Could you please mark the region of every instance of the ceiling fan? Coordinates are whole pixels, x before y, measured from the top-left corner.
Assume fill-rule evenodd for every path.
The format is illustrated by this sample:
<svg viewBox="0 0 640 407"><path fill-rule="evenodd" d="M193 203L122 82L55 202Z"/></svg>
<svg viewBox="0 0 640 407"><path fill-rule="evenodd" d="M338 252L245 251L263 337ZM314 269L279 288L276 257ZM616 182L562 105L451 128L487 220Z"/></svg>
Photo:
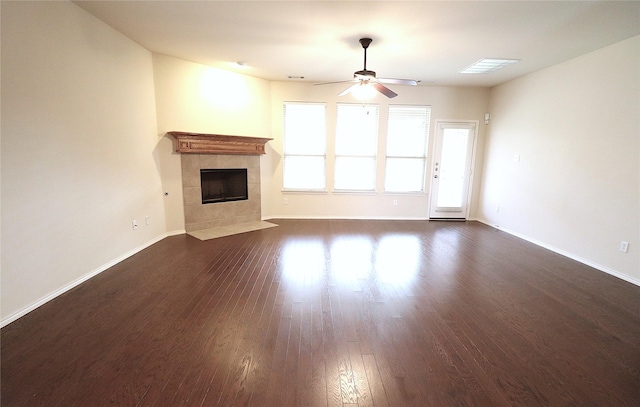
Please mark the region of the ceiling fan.
<svg viewBox="0 0 640 407"><path fill-rule="evenodd" d="M417 80L408 79L376 78L376 72L367 69L367 49L372 42L372 38L361 38L359 41L364 50L364 66L363 70L355 71L353 80L344 81L321 83L316 85L321 85L353 82L354 84L340 93L338 96L343 96L352 92L356 92L363 87L372 87L376 90L389 98L392 98L398 96L395 92L383 85L383 83L389 84L408 85L417 85Z"/></svg>

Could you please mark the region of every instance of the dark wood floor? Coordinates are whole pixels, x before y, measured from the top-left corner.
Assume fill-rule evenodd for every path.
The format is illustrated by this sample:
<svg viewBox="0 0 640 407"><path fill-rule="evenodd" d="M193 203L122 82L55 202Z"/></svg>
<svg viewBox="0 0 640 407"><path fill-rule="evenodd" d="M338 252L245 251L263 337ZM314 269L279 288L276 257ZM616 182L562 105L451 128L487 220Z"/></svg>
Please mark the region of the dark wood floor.
<svg viewBox="0 0 640 407"><path fill-rule="evenodd" d="M186 235L167 238L106 271L2 329L1 406L394 406L640 406L640 288L491 228L474 222L275 220L280 227L202 242Z"/></svg>

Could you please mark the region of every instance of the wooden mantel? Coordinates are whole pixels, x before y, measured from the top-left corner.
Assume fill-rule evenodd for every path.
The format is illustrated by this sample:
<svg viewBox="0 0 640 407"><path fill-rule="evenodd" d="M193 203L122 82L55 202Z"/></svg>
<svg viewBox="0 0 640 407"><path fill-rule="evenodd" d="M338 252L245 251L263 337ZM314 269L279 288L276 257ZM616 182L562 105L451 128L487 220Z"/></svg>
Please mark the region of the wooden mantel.
<svg viewBox="0 0 640 407"><path fill-rule="evenodd" d="M172 131L167 133L177 139L176 152L183 153L216 154L233 154L252 155L265 154L265 145L272 138L264 138L237 136L183 132Z"/></svg>

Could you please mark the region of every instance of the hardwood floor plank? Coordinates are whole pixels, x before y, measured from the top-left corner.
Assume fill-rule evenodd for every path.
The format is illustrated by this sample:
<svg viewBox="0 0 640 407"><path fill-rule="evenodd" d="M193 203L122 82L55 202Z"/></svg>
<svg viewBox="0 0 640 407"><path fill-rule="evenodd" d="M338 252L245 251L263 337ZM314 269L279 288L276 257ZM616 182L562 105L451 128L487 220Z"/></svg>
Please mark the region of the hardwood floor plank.
<svg viewBox="0 0 640 407"><path fill-rule="evenodd" d="M370 353L362 354L363 364L364 371L366 375L371 393L373 405L379 407L390 406L384 387L380 373L378 369L374 354Z"/></svg>
<svg viewBox="0 0 640 407"><path fill-rule="evenodd" d="M280 227L203 241L185 235L165 238L1 329L1 406L226 406L483 406L640 406L640 288L480 223L462 222L330 220L274 220Z"/></svg>
<svg viewBox="0 0 640 407"><path fill-rule="evenodd" d="M334 311L330 299L329 287L322 291L322 337L325 362L326 398L328 407L339 406L343 405L340 369L340 362L336 337L335 326L333 318Z"/></svg>
<svg viewBox="0 0 640 407"><path fill-rule="evenodd" d="M280 405L280 398L283 387L288 386L288 382L285 373L286 360L288 347L288 343L291 327L293 304L291 293L282 288L278 296L282 298L278 302L281 307L281 313L273 317L279 320L277 336L267 339L272 344L269 348L273 355L268 373L268 380L267 391L264 400L267 405Z"/></svg>
<svg viewBox="0 0 640 407"><path fill-rule="evenodd" d="M360 347L358 342L350 342L347 344L349 356L349 359L354 376L358 401L358 405L362 407L374 407L372 392L371 389L364 365L363 356L361 353Z"/></svg>
<svg viewBox="0 0 640 407"><path fill-rule="evenodd" d="M322 297L323 282L316 282L315 289L312 294L306 308L311 314L305 316L304 321L309 321L308 329L303 329L303 351L310 353L311 360L310 375L305 377L311 380L309 397L307 403L302 405L315 406L327 406L327 391L326 368L325 354L323 340L323 320Z"/></svg>

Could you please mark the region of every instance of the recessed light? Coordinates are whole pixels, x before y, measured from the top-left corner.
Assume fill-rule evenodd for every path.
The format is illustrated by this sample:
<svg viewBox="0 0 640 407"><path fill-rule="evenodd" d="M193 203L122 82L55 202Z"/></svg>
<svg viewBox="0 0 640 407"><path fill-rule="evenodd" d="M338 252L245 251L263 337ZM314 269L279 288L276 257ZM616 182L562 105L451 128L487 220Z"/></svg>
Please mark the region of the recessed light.
<svg viewBox="0 0 640 407"><path fill-rule="evenodd" d="M502 68L520 61L519 59L502 59L486 58L478 61L460 72L461 73L467 73L478 74L491 72Z"/></svg>

